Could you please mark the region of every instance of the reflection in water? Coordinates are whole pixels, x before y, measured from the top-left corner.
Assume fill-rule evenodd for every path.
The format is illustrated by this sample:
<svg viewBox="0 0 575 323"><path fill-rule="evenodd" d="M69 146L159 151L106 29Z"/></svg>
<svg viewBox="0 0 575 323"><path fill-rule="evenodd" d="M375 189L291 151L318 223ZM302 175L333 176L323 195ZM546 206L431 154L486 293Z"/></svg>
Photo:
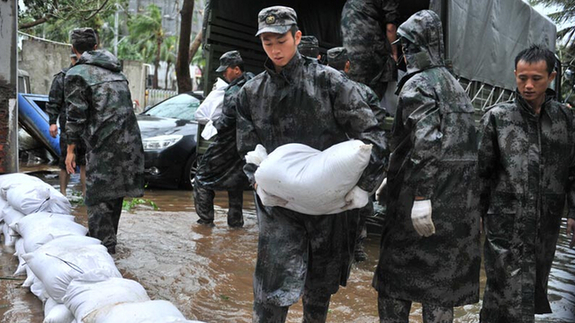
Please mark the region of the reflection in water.
<svg viewBox="0 0 575 323"><path fill-rule="evenodd" d="M216 194L216 226L212 228L197 225L191 192L184 191L147 189L144 198L154 201L160 209L156 212L149 206L139 205L131 212L123 212L120 224L117 251L115 258L117 266L125 277L137 280L144 286L152 299L163 299L173 302L188 318L212 322L251 322L252 292L252 277L256 259L258 230L252 192L244 193L244 210L245 226L240 229L229 229L226 219L227 195L224 191ZM371 235L366 241L367 261L354 266L348 285L333 296L327 322L348 322L369 323L378 321L376 292L370 285L376 265L379 249L379 238ZM575 267L575 251L569 248L563 222L562 231L550 280L549 294L554 314L536 317L538 322L572 322L575 306ZM41 303L25 289L16 287L22 282L2 280L0 284L0 323L31 322L42 322ZM7 248L1 247L0 268L2 277L10 277L16 266L16 261ZM456 322L477 322L480 303L456 309ZM302 312L301 302L291 307L287 322L301 322ZM79 222L86 226L86 207L75 206L74 212ZM410 322L420 322L421 307L415 303ZM73 177L68 196L79 190L78 180ZM43 176L47 182L57 186L57 178ZM483 270L481 288L486 285Z"/></svg>

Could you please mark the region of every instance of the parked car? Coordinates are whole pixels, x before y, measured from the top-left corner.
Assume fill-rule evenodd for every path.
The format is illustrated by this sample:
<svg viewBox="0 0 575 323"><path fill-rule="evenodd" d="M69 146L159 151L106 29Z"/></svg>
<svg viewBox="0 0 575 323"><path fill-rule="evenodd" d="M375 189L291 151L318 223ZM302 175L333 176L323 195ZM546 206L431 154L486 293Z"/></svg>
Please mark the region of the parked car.
<svg viewBox="0 0 575 323"><path fill-rule="evenodd" d="M196 147L197 123L195 119L195 113L203 98L201 95L190 92L171 97L153 106L137 116L139 126L141 131L145 156L145 177L149 186L173 188L182 188L191 190L197 163Z"/></svg>

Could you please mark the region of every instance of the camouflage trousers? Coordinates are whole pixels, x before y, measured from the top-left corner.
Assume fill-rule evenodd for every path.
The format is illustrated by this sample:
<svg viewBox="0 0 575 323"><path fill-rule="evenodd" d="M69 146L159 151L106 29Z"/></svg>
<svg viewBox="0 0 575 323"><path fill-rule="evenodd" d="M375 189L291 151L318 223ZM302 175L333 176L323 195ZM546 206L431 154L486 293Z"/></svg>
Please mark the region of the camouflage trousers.
<svg viewBox="0 0 575 323"><path fill-rule="evenodd" d="M195 185L193 193L194 195L194 204L196 212L200 218L197 222L201 224L205 224L212 225L214 220L214 203L215 191L198 186L200 185ZM244 224L242 209L243 205L243 190L238 190L236 191L228 191L229 207L227 220L230 227L242 227Z"/></svg>
<svg viewBox="0 0 575 323"><path fill-rule="evenodd" d="M123 201L123 197L116 199L98 202L97 204L87 206L88 220L89 236L96 238L102 241L102 244L108 248L109 252L114 253L117 242L117 236L118 226L121 214Z"/></svg>
<svg viewBox="0 0 575 323"><path fill-rule="evenodd" d="M302 300L303 304L303 323L321 323L326 322L331 295L319 294L314 294L317 292L310 290L305 290ZM277 306L270 304L265 304L254 302L252 323L282 323L286 321L289 306Z"/></svg>
<svg viewBox="0 0 575 323"><path fill-rule="evenodd" d="M380 323L409 323L409 315L412 303L412 301L390 298L379 292L378 299L378 310L380 319ZM453 323L453 316L454 312L452 307L444 307L427 304L422 304L423 311L422 315L423 323Z"/></svg>

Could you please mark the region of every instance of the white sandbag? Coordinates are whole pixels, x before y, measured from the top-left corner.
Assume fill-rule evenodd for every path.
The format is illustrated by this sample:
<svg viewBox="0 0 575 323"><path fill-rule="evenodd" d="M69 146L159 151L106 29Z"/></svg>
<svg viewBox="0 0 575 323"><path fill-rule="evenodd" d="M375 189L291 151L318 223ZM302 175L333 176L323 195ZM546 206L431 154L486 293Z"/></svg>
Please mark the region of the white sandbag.
<svg viewBox="0 0 575 323"><path fill-rule="evenodd" d="M95 283L78 279L73 280L68 287L66 294L63 299L64 303L74 314L77 319L81 320L95 310L108 306L122 303L133 302L142 302L150 300L144 288L137 281L121 278L111 278L105 281Z"/></svg>
<svg viewBox="0 0 575 323"><path fill-rule="evenodd" d="M45 244L32 253L28 253L22 256L31 270L43 283L49 296L58 302L63 302L63 298L69 285L72 280L90 274L92 281L102 281L114 277L121 277L121 275L115 266L113 258L108 253L106 247L99 244L74 246L62 243L61 239L70 238L68 237L61 237L50 241Z"/></svg>
<svg viewBox="0 0 575 323"><path fill-rule="evenodd" d="M0 197L0 225L4 220L4 215L2 210L8 205L7 201Z"/></svg>
<svg viewBox="0 0 575 323"><path fill-rule="evenodd" d="M22 257L22 255L26 253L24 247L24 239L20 238L16 240L15 245L15 251L14 255L18 258L19 263L17 268L13 275L14 276L26 275L26 266L25 262Z"/></svg>
<svg viewBox="0 0 575 323"><path fill-rule="evenodd" d="M284 203L268 205L269 206L281 206L301 213L315 215L340 213L346 204L345 197L356 185L369 162L372 146L364 144L361 140L350 140L335 145L323 151L318 150L302 144L287 144L279 147L269 154L255 173L255 179L259 189L264 191L268 194L283 199Z"/></svg>
<svg viewBox="0 0 575 323"><path fill-rule="evenodd" d="M64 214L70 214L72 208L70 203L66 197L61 192L57 190L53 187L49 185L50 192L49 209L48 211L55 213Z"/></svg>
<svg viewBox="0 0 575 323"><path fill-rule="evenodd" d="M45 301L49 298L49 296L46 291L43 283L36 277L33 281L32 285L30 286L30 290L32 294L33 294L39 299L44 302Z"/></svg>
<svg viewBox="0 0 575 323"><path fill-rule="evenodd" d="M37 212L49 210L50 206L50 190L49 185L42 182L37 184L27 185L16 185L9 187L6 193L8 203L15 209L26 215Z"/></svg>
<svg viewBox="0 0 575 323"><path fill-rule="evenodd" d="M15 210L12 206L8 205L1 210L2 214L3 212L4 222L5 224L9 225L25 217L25 215L21 212L17 210Z"/></svg>
<svg viewBox="0 0 575 323"><path fill-rule="evenodd" d="M24 282L23 281L22 287L31 287L33 284L36 277L32 270L31 271L30 267L26 266L25 268L27 277Z"/></svg>
<svg viewBox="0 0 575 323"><path fill-rule="evenodd" d="M182 313L170 302L162 300L153 300L151 301L132 303L124 303L113 306L107 306L93 312L84 318L83 323L165 323L186 320Z"/></svg>
<svg viewBox="0 0 575 323"><path fill-rule="evenodd" d="M0 195L3 199L7 201L6 193L8 189L12 186L21 185L26 185L28 186L41 183L45 183L43 181L36 177L28 175L21 173L14 173L8 174L0 175Z"/></svg>
<svg viewBox="0 0 575 323"><path fill-rule="evenodd" d="M27 253L34 251L40 246L58 237L70 235L85 236L88 231L88 229L80 224L74 222L74 217L70 215L45 212L40 212L31 214L19 220L12 223L10 227L24 238L24 248Z"/></svg>
<svg viewBox="0 0 575 323"><path fill-rule="evenodd" d="M223 79L217 77L217 80L212 89L212 90L200 105L195 113L196 120L201 124L206 124L210 121L215 121L220 117L222 109L225 90L228 85Z"/></svg>
<svg viewBox="0 0 575 323"><path fill-rule="evenodd" d="M4 223L0 226L2 226L2 233L4 237L4 246L11 247L15 246L17 236L18 236L16 232L15 232L5 223Z"/></svg>
<svg viewBox="0 0 575 323"><path fill-rule="evenodd" d="M54 300L52 298L48 298L44 304L44 318L43 323L70 323L75 322L75 318L70 310L63 304L58 303Z"/></svg>

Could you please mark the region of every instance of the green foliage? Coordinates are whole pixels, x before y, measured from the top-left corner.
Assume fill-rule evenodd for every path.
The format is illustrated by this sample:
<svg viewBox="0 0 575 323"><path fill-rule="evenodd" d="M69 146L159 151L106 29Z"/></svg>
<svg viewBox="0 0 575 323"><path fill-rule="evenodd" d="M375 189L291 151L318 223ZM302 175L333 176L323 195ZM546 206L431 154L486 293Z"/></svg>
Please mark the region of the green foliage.
<svg viewBox="0 0 575 323"><path fill-rule="evenodd" d="M132 200L126 200L126 198L123 202L122 208L127 211L131 213L132 209L138 205L147 205L151 206L154 210L158 210L159 209L156 203L153 201L149 199L135 198L130 199Z"/></svg>

